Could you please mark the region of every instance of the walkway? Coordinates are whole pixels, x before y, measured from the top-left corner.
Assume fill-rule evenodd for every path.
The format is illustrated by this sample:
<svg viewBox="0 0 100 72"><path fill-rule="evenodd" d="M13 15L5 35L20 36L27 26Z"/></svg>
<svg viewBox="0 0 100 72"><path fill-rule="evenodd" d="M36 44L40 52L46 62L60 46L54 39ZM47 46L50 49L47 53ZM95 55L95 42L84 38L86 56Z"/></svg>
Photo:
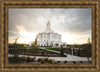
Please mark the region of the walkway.
<svg viewBox="0 0 100 72"><path fill-rule="evenodd" d="M57 57L53 59L57 60L64 61L65 60L70 61L88 61L87 57L81 57L72 55L65 53L63 54L67 56L65 57ZM61 53L58 51L56 51L48 49L41 47L41 49L45 49L45 50L57 53ZM91 62L91 57L89 59ZM63 60L62 60L62 59L63 59Z"/></svg>

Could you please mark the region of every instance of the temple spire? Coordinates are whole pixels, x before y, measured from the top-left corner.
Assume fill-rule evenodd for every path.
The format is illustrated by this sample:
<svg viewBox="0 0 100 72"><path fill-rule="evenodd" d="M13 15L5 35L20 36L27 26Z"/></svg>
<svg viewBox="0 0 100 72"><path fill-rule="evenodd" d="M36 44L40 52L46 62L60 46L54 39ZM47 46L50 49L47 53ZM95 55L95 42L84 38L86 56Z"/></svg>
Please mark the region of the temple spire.
<svg viewBox="0 0 100 72"><path fill-rule="evenodd" d="M50 22L49 19L47 23L46 30L43 32L48 33L53 33L54 31L53 32L51 28L50 27Z"/></svg>
<svg viewBox="0 0 100 72"><path fill-rule="evenodd" d="M47 25L47 29L50 30L50 21L48 19Z"/></svg>

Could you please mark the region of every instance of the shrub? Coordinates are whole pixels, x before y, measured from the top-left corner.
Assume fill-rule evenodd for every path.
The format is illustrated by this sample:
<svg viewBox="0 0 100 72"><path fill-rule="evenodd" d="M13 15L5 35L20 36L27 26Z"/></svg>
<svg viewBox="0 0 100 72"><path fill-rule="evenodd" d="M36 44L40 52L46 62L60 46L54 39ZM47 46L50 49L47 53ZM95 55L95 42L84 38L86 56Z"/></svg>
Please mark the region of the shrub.
<svg viewBox="0 0 100 72"><path fill-rule="evenodd" d="M42 58L41 63L46 63L45 59L43 59Z"/></svg>
<svg viewBox="0 0 100 72"><path fill-rule="evenodd" d="M25 57L21 57L21 60L24 61L25 61Z"/></svg>
<svg viewBox="0 0 100 72"><path fill-rule="evenodd" d="M38 62L44 63L48 63L53 64L56 62L54 60L47 58L38 58Z"/></svg>
<svg viewBox="0 0 100 72"><path fill-rule="evenodd" d="M67 63L67 61L64 61L64 63Z"/></svg>
<svg viewBox="0 0 100 72"><path fill-rule="evenodd" d="M26 61L27 61L27 57L24 57L23 60Z"/></svg>
<svg viewBox="0 0 100 72"><path fill-rule="evenodd" d="M80 63L83 63L81 60Z"/></svg>
<svg viewBox="0 0 100 72"><path fill-rule="evenodd" d="M25 60L28 62L32 62L32 59L34 58L28 57L27 56Z"/></svg>
<svg viewBox="0 0 100 72"><path fill-rule="evenodd" d="M90 64L92 61L89 61Z"/></svg>
<svg viewBox="0 0 100 72"><path fill-rule="evenodd" d="M30 62L30 58L28 56L26 59L27 62Z"/></svg>
<svg viewBox="0 0 100 72"><path fill-rule="evenodd" d="M57 63L60 63L60 61L57 61Z"/></svg>
<svg viewBox="0 0 100 72"><path fill-rule="evenodd" d="M38 62L42 62L44 59L42 58L38 58Z"/></svg>
<svg viewBox="0 0 100 72"><path fill-rule="evenodd" d="M53 64L55 63L55 61L51 59L48 59L48 63Z"/></svg>
<svg viewBox="0 0 100 72"><path fill-rule="evenodd" d="M41 58L37 58L39 59L36 61L41 62Z"/></svg>
<svg viewBox="0 0 100 72"><path fill-rule="evenodd" d="M50 58L45 58L46 63L49 59Z"/></svg>
<svg viewBox="0 0 100 72"><path fill-rule="evenodd" d="M76 62L77 61L73 61L74 65Z"/></svg>
<svg viewBox="0 0 100 72"><path fill-rule="evenodd" d="M38 58L38 62L45 63L46 63L45 59L43 58Z"/></svg>
<svg viewBox="0 0 100 72"><path fill-rule="evenodd" d="M33 60L31 61L33 61L37 58L35 57L31 59Z"/></svg>

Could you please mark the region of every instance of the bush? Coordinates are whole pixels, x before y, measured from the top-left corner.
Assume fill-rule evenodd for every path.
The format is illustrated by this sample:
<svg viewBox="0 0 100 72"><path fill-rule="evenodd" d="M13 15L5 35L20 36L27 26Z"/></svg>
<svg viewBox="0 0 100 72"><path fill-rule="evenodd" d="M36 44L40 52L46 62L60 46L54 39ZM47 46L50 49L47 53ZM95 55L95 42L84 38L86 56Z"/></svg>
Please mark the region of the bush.
<svg viewBox="0 0 100 72"><path fill-rule="evenodd" d="M45 58L46 63L49 59L50 58Z"/></svg>
<svg viewBox="0 0 100 72"><path fill-rule="evenodd" d="M41 62L42 60L42 58L38 58L38 62Z"/></svg>
<svg viewBox="0 0 100 72"><path fill-rule="evenodd" d="M48 59L48 63L53 64L55 63L55 61L51 59Z"/></svg>
<svg viewBox="0 0 100 72"><path fill-rule="evenodd" d="M81 60L80 63L83 63Z"/></svg>
<svg viewBox="0 0 100 72"><path fill-rule="evenodd" d="M35 60L35 56L34 58L28 57L21 57L21 61L31 62Z"/></svg>
<svg viewBox="0 0 100 72"><path fill-rule="evenodd" d="M92 61L89 61L90 64Z"/></svg>
<svg viewBox="0 0 100 72"><path fill-rule="evenodd" d="M74 65L76 62L77 61L73 61Z"/></svg>
<svg viewBox="0 0 100 72"><path fill-rule="evenodd" d="M65 65L67 62L68 61L64 61Z"/></svg>
<svg viewBox="0 0 100 72"><path fill-rule="evenodd" d="M35 57L31 59L33 60L31 61L33 61L37 58Z"/></svg>
<svg viewBox="0 0 100 72"><path fill-rule="evenodd" d="M27 62L30 62L30 58L28 56L26 59Z"/></svg>
<svg viewBox="0 0 100 72"><path fill-rule="evenodd" d="M28 62L32 62L33 60L34 59L30 57L26 57L25 60Z"/></svg>
<svg viewBox="0 0 100 72"><path fill-rule="evenodd" d="M26 58L25 57L21 57L22 62L23 61L26 61Z"/></svg>
<svg viewBox="0 0 100 72"><path fill-rule="evenodd" d="M45 63L45 59L42 58L38 58L38 62Z"/></svg>
<svg viewBox="0 0 100 72"><path fill-rule="evenodd" d="M57 61L57 63L60 63L60 61Z"/></svg>
<svg viewBox="0 0 100 72"><path fill-rule="evenodd" d="M44 63L48 63L53 64L56 62L54 60L46 58L38 58L38 62Z"/></svg>
<svg viewBox="0 0 100 72"><path fill-rule="evenodd" d="M26 61L27 61L27 57L24 57L23 60Z"/></svg>
<svg viewBox="0 0 100 72"><path fill-rule="evenodd" d="M41 63L46 63L45 59L43 59L42 58Z"/></svg>

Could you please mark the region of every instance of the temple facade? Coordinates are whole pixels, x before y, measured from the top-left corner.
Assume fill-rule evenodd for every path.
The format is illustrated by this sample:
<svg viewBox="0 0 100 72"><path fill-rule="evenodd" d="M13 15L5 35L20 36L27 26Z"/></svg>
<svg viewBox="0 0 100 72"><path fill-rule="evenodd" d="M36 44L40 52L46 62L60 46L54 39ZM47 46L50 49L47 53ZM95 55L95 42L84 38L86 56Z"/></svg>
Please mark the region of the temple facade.
<svg viewBox="0 0 100 72"><path fill-rule="evenodd" d="M65 42L61 42L61 35L57 33L54 32L50 27L50 22L48 20L46 30L43 32L42 33L38 33L36 37L37 39L37 45L40 46L45 46L56 47L60 47L61 45L66 47L66 43Z"/></svg>

